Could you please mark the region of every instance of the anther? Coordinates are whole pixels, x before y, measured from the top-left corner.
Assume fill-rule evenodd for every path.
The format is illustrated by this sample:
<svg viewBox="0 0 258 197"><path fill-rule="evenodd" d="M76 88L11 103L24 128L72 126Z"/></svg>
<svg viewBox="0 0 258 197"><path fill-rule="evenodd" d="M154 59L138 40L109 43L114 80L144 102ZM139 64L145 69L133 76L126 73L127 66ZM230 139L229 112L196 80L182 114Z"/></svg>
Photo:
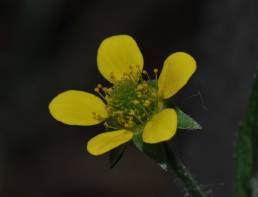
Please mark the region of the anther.
<svg viewBox="0 0 258 197"><path fill-rule="evenodd" d="M133 121L134 117L133 116L129 116L129 121ZM134 113L134 115L135 115L135 114Z"/></svg>
<svg viewBox="0 0 258 197"><path fill-rule="evenodd" d="M156 90L157 95L158 93L158 76L157 72L158 74L158 69L156 68L153 70L155 74Z"/></svg>
<svg viewBox="0 0 258 197"><path fill-rule="evenodd" d="M133 110L130 110L129 115L133 115L131 116L135 115L135 112Z"/></svg>
<svg viewBox="0 0 258 197"><path fill-rule="evenodd" d="M134 126L135 124L133 121L129 120L128 123L128 125L130 128Z"/></svg>
<svg viewBox="0 0 258 197"><path fill-rule="evenodd" d="M136 105L140 103L138 100L133 100L132 103Z"/></svg>
<svg viewBox="0 0 258 197"><path fill-rule="evenodd" d="M150 77L147 71L145 70L143 70L142 73L147 76L148 80L150 80Z"/></svg>
<svg viewBox="0 0 258 197"><path fill-rule="evenodd" d="M158 71L158 69L156 68L152 71L154 72L156 81L157 81L158 75L157 77Z"/></svg>
<svg viewBox="0 0 258 197"><path fill-rule="evenodd" d="M143 85L139 84L137 87L137 90L142 90L143 89Z"/></svg>
<svg viewBox="0 0 258 197"><path fill-rule="evenodd" d="M137 92L136 94L138 98L141 98L142 97L142 93L141 92Z"/></svg>
<svg viewBox="0 0 258 197"><path fill-rule="evenodd" d="M123 111L115 111L114 114L120 116L124 115L123 114Z"/></svg>
<svg viewBox="0 0 258 197"><path fill-rule="evenodd" d="M108 88L104 87L102 88L104 92L106 95L110 95L112 91L112 88Z"/></svg>
<svg viewBox="0 0 258 197"><path fill-rule="evenodd" d="M111 125L107 122L104 122L104 125L106 128L117 129L115 130L120 129L116 127Z"/></svg>
<svg viewBox="0 0 258 197"><path fill-rule="evenodd" d="M100 92L100 89L97 87L93 90L98 93Z"/></svg>
<svg viewBox="0 0 258 197"><path fill-rule="evenodd" d="M104 95L100 92L100 88L97 87L93 90L98 93L100 97L104 100L106 100Z"/></svg>
<svg viewBox="0 0 258 197"><path fill-rule="evenodd" d="M145 107L149 107L151 103L149 100L145 100L147 101L144 101L144 105Z"/></svg>
<svg viewBox="0 0 258 197"><path fill-rule="evenodd" d="M129 124L128 123L124 123L124 127L127 128L129 127Z"/></svg>

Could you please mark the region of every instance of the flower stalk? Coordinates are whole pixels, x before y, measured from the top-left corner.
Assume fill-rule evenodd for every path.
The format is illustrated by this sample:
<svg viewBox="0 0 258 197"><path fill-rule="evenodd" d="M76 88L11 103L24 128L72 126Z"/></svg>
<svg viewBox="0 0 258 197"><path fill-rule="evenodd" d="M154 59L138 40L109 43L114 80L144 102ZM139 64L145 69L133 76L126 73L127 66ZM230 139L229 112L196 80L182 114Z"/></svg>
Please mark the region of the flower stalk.
<svg viewBox="0 0 258 197"><path fill-rule="evenodd" d="M206 196L204 192L203 192L201 188L198 184L194 177L193 177L185 166L182 162L175 154L170 148L168 145L164 143L164 146L167 159L166 166L166 168L164 168L164 164L160 164L162 168L163 169L172 174L176 175L178 179L182 182L187 193L191 194L191 196L196 197L204 197Z"/></svg>
<svg viewBox="0 0 258 197"><path fill-rule="evenodd" d="M160 143L156 144L150 144L144 143L141 136L139 135L138 135L134 137L134 142L137 148L148 156L152 159L166 172L174 176L175 175L180 181L188 194L189 194L193 197L205 197L206 195L202 190L198 183L190 173L182 162L171 149L167 143L165 142Z"/></svg>

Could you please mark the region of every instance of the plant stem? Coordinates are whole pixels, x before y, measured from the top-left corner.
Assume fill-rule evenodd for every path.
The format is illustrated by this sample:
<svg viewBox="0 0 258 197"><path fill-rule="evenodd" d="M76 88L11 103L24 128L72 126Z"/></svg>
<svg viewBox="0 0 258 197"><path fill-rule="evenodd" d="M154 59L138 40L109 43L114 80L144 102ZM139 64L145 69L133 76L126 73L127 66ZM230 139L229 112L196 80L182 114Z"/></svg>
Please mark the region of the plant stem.
<svg viewBox="0 0 258 197"><path fill-rule="evenodd" d="M194 197L203 197L207 196L205 194L200 187L197 182L190 173L182 162L175 154L170 148L167 144L164 144L165 152L167 158L167 162L162 164L160 164L162 168L166 170L170 173L174 174L181 180L184 185L184 186L189 194ZM164 165L166 165L166 168L164 168Z"/></svg>
<svg viewBox="0 0 258 197"><path fill-rule="evenodd" d="M203 197L207 196L205 194L197 183L197 182L189 172L180 159L179 159L165 142L156 144L148 144L143 142L141 134L137 135L135 135L133 140L136 146L139 150L143 152L152 159L159 164L161 168L167 172L177 176L177 177L183 184L183 186L187 192L189 194L193 197Z"/></svg>

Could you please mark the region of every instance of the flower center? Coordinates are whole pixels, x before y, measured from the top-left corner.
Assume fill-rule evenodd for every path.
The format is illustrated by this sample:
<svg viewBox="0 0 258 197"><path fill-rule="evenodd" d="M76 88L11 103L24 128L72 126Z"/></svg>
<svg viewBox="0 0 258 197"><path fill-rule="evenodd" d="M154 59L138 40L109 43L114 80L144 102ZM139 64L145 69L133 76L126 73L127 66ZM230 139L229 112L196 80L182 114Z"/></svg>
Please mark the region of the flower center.
<svg viewBox="0 0 258 197"><path fill-rule="evenodd" d="M157 110L158 104L157 84L157 80L144 80L142 76L139 81L129 77L125 77L125 78L116 82L113 87L107 88L103 88L99 84L97 90L98 93L101 88L105 94L101 96L104 98L107 104L107 109L109 117L104 124L107 128L117 129L126 128L131 129L140 125L145 124Z"/></svg>

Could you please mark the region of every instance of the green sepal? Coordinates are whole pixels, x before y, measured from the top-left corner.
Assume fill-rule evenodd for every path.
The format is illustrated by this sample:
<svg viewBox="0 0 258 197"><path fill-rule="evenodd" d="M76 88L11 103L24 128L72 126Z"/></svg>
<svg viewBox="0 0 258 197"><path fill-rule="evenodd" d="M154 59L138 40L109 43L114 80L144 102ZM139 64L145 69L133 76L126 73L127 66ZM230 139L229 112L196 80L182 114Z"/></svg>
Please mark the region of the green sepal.
<svg viewBox="0 0 258 197"><path fill-rule="evenodd" d="M148 156L155 161L160 164L164 164L162 163L166 162L166 154L164 148L163 143L151 144L144 143L142 139L142 133L137 133L139 134L135 134L133 140L134 143L139 150L144 153Z"/></svg>
<svg viewBox="0 0 258 197"><path fill-rule="evenodd" d="M202 128L202 126L190 116L183 112L183 111L176 107L175 109L177 113L178 121L178 129L193 130L201 130Z"/></svg>
<svg viewBox="0 0 258 197"><path fill-rule="evenodd" d="M178 124L177 128L179 129L190 130L201 130L202 128L202 126L195 120L189 115L184 112L174 103L170 100L166 100L164 103L165 107L174 108L176 110L178 119Z"/></svg>
<svg viewBox="0 0 258 197"><path fill-rule="evenodd" d="M114 168L121 159L126 149L127 145L128 144L125 144L121 145L118 147L114 149L109 152L109 160L110 168Z"/></svg>

